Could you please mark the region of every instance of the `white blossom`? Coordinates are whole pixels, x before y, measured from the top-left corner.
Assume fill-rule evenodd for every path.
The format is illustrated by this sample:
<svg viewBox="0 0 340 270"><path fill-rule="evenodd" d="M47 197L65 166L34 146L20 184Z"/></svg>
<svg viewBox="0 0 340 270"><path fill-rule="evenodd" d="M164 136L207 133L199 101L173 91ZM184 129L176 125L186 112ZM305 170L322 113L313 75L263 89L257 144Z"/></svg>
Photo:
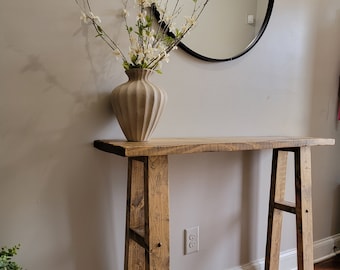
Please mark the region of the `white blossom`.
<svg viewBox="0 0 340 270"><path fill-rule="evenodd" d="M169 63L170 60L169 55L170 57L169 53L164 52L164 56L163 60L167 63Z"/></svg>
<svg viewBox="0 0 340 270"><path fill-rule="evenodd" d="M113 53L117 60L121 57L121 53L117 48L113 50Z"/></svg>
<svg viewBox="0 0 340 270"><path fill-rule="evenodd" d="M80 20L86 24L87 24L91 21L88 19L88 17L82 10L81 13Z"/></svg>
<svg viewBox="0 0 340 270"><path fill-rule="evenodd" d="M100 17L95 15L91 12L90 11L88 17L92 20L99 24L100 22L101 24L101 19L99 18Z"/></svg>
<svg viewBox="0 0 340 270"><path fill-rule="evenodd" d="M185 17L186 21L186 25L189 27L194 26L196 23L197 22L195 18L191 17Z"/></svg>
<svg viewBox="0 0 340 270"><path fill-rule="evenodd" d="M124 8L122 12L122 16L125 18L127 18L129 15L129 11L128 13L127 9Z"/></svg>
<svg viewBox="0 0 340 270"><path fill-rule="evenodd" d="M151 7L151 5L155 3L156 2L158 1L152 0L137 0L136 3L138 5L144 8Z"/></svg>
<svg viewBox="0 0 340 270"><path fill-rule="evenodd" d="M144 24L146 23L146 19L147 13L144 9L144 11L138 13L137 18L136 20Z"/></svg>

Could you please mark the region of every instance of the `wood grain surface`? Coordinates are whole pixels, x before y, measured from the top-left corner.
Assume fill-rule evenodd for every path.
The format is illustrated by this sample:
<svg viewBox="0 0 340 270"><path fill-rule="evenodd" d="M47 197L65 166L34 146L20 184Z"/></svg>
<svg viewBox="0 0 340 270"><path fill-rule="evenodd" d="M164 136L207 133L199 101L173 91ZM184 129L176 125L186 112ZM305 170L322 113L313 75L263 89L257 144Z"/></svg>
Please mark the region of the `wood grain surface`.
<svg viewBox="0 0 340 270"><path fill-rule="evenodd" d="M217 152L234 151L255 150L281 148L299 147L306 146L331 145L335 145L335 140L326 138L296 137L226 137L222 138L180 138L158 139L154 139L148 142L131 142L120 140L95 140L93 146L103 151L126 157L147 156L153 156L179 154L185 154L205 152Z"/></svg>

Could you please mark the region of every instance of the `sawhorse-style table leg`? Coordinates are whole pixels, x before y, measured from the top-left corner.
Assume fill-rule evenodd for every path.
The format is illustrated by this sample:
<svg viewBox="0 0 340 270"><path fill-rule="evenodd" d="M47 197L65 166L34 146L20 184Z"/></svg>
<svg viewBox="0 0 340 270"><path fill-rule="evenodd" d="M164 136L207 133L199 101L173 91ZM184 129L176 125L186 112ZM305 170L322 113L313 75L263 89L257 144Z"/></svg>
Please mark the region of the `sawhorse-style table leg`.
<svg viewBox="0 0 340 270"><path fill-rule="evenodd" d="M268 219L267 240L266 253L265 270L279 270L280 249L282 222L282 211L288 212L296 215L297 258L298 270L313 270L313 240L312 217L312 199L311 166L311 152L310 147L296 147L298 148L276 149L273 150L272 170ZM294 152L295 170L295 203L285 201L286 172L288 156L288 152Z"/></svg>
<svg viewBox="0 0 340 270"><path fill-rule="evenodd" d="M128 165L128 177L127 198L126 221L125 254L125 270L170 270L169 261L170 261L169 232L169 200L168 177L168 156L150 156L144 157L129 158Z"/></svg>

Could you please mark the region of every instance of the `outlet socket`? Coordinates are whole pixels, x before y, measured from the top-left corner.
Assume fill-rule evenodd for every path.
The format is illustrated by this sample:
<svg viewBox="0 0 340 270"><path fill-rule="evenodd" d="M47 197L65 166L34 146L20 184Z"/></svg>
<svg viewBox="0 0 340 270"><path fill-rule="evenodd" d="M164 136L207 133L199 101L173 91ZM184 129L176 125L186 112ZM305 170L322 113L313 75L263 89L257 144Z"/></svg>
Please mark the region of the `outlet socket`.
<svg viewBox="0 0 340 270"><path fill-rule="evenodd" d="M184 246L184 254L187 255L199 251L199 227L197 226L195 227L189 228L184 230L184 237L185 241Z"/></svg>

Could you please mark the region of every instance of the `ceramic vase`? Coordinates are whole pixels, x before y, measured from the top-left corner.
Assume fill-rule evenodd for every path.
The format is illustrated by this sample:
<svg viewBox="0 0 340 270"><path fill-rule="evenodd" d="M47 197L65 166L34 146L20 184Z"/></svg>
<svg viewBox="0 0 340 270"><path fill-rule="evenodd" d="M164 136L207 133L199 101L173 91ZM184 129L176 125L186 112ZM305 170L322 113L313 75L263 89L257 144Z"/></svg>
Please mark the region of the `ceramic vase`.
<svg viewBox="0 0 340 270"><path fill-rule="evenodd" d="M112 91L111 98L111 102L114 113L125 136L128 141L141 142L149 140L154 130L158 123L167 101L167 96L166 92L152 83L149 79L150 75L155 71L148 69L139 69L132 69L125 71L128 77L128 81L118 86Z"/></svg>

